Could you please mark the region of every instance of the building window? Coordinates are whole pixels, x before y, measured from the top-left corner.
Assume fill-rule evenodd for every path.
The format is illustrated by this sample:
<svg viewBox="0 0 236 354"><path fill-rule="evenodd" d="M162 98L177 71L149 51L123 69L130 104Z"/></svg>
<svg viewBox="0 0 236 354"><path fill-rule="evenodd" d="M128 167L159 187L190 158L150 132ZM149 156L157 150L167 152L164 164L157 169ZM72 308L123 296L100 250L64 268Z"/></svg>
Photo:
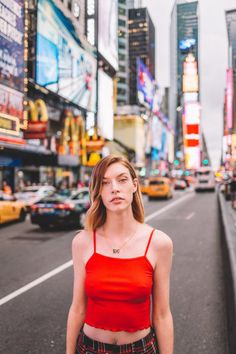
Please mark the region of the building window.
<svg viewBox="0 0 236 354"><path fill-rule="evenodd" d="M118 87L117 93L118 91L118 95L126 95L126 90L122 88L123 89L119 88Z"/></svg>
<svg viewBox="0 0 236 354"><path fill-rule="evenodd" d="M119 7L118 13L121 15L124 15L125 17L126 13L126 9L122 8Z"/></svg>
<svg viewBox="0 0 236 354"><path fill-rule="evenodd" d="M119 42L118 46L119 44L119 49L126 49L126 47L125 43Z"/></svg>
<svg viewBox="0 0 236 354"><path fill-rule="evenodd" d="M125 60L126 58L127 57L123 54L119 54L119 60Z"/></svg>
<svg viewBox="0 0 236 354"><path fill-rule="evenodd" d="M118 83L126 84L126 79L125 78L121 78L121 76L118 80Z"/></svg>
<svg viewBox="0 0 236 354"><path fill-rule="evenodd" d="M119 0L119 2L118 0L119 4L126 4L126 0Z"/></svg>
<svg viewBox="0 0 236 354"><path fill-rule="evenodd" d="M126 26L126 22L124 20L118 19L118 25L124 27Z"/></svg>
<svg viewBox="0 0 236 354"><path fill-rule="evenodd" d="M126 33L124 31L120 30L119 29L118 34L119 38L125 38L126 37Z"/></svg>
<svg viewBox="0 0 236 354"><path fill-rule="evenodd" d="M72 0L68 0L67 6L70 11L72 10Z"/></svg>
<svg viewBox="0 0 236 354"><path fill-rule="evenodd" d="M121 65L119 67L119 71L122 72L126 72L126 70L125 66Z"/></svg>

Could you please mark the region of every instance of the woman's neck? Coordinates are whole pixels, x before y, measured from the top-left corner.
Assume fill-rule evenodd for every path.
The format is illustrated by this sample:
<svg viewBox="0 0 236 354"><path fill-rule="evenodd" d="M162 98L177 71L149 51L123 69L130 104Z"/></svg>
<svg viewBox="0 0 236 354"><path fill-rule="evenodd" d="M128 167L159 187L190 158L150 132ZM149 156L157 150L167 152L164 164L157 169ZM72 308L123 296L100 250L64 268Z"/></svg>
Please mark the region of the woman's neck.
<svg viewBox="0 0 236 354"><path fill-rule="evenodd" d="M133 231L137 226L137 221L134 217L132 212L132 210L130 214L127 210L123 213L116 214L112 213L107 213L106 221L102 228L102 231L107 235L119 235L119 238L123 237L127 237L127 234Z"/></svg>

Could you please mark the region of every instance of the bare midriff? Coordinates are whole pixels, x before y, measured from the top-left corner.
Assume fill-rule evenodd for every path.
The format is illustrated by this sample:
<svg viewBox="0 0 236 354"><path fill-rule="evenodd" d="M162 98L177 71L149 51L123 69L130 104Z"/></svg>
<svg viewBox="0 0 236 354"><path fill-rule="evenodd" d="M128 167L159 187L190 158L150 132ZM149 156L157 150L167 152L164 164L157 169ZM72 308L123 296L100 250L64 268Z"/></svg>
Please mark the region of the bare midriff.
<svg viewBox="0 0 236 354"><path fill-rule="evenodd" d="M134 332L120 331L115 332L98 328L93 327L85 323L83 329L85 335L94 340L105 343L112 344L121 345L135 342L143 338L150 333L150 327L146 329L139 330Z"/></svg>

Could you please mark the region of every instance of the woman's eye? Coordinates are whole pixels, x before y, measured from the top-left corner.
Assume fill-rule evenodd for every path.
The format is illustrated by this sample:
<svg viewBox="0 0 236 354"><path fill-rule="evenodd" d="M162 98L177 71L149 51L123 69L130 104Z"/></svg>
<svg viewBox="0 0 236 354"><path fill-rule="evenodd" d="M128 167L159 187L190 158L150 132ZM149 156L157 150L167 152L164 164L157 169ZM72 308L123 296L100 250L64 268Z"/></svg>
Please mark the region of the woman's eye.
<svg viewBox="0 0 236 354"><path fill-rule="evenodd" d="M108 181L104 181L103 180L102 185L108 185L110 183Z"/></svg>
<svg viewBox="0 0 236 354"><path fill-rule="evenodd" d="M125 179L122 179L118 181L123 183L127 181L126 177Z"/></svg>

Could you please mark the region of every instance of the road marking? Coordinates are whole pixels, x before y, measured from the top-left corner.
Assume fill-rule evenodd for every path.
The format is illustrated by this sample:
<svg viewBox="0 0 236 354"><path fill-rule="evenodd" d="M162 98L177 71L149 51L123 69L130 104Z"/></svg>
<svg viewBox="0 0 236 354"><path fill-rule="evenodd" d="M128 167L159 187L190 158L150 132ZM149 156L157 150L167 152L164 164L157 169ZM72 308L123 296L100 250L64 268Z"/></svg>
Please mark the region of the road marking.
<svg viewBox="0 0 236 354"><path fill-rule="evenodd" d="M0 306L8 302L18 296L38 285L43 282L59 273L72 266L73 264L72 260L71 260L63 264L62 264L62 265L47 273L33 281L20 288L19 289L0 299ZM146 222L152 219L156 216L159 215L164 212L177 205L187 199L193 195L194 194L190 193L189 194L182 197L173 202L159 210L150 215L145 218L145 222Z"/></svg>
<svg viewBox="0 0 236 354"><path fill-rule="evenodd" d="M186 218L184 219L189 220L195 215L195 212L190 213Z"/></svg>
<svg viewBox="0 0 236 354"><path fill-rule="evenodd" d="M195 194L191 193L188 193L188 194L180 198L166 206L159 210L153 213L145 218L145 222L146 222L163 213L175 206L187 199L193 196Z"/></svg>
<svg viewBox="0 0 236 354"><path fill-rule="evenodd" d="M71 260L56 268L42 276L24 286L15 291L8 295L0 299L0 306L4 304L18 296L36 286L43 282L59 273L72 266L72 260Z"/></svg>

